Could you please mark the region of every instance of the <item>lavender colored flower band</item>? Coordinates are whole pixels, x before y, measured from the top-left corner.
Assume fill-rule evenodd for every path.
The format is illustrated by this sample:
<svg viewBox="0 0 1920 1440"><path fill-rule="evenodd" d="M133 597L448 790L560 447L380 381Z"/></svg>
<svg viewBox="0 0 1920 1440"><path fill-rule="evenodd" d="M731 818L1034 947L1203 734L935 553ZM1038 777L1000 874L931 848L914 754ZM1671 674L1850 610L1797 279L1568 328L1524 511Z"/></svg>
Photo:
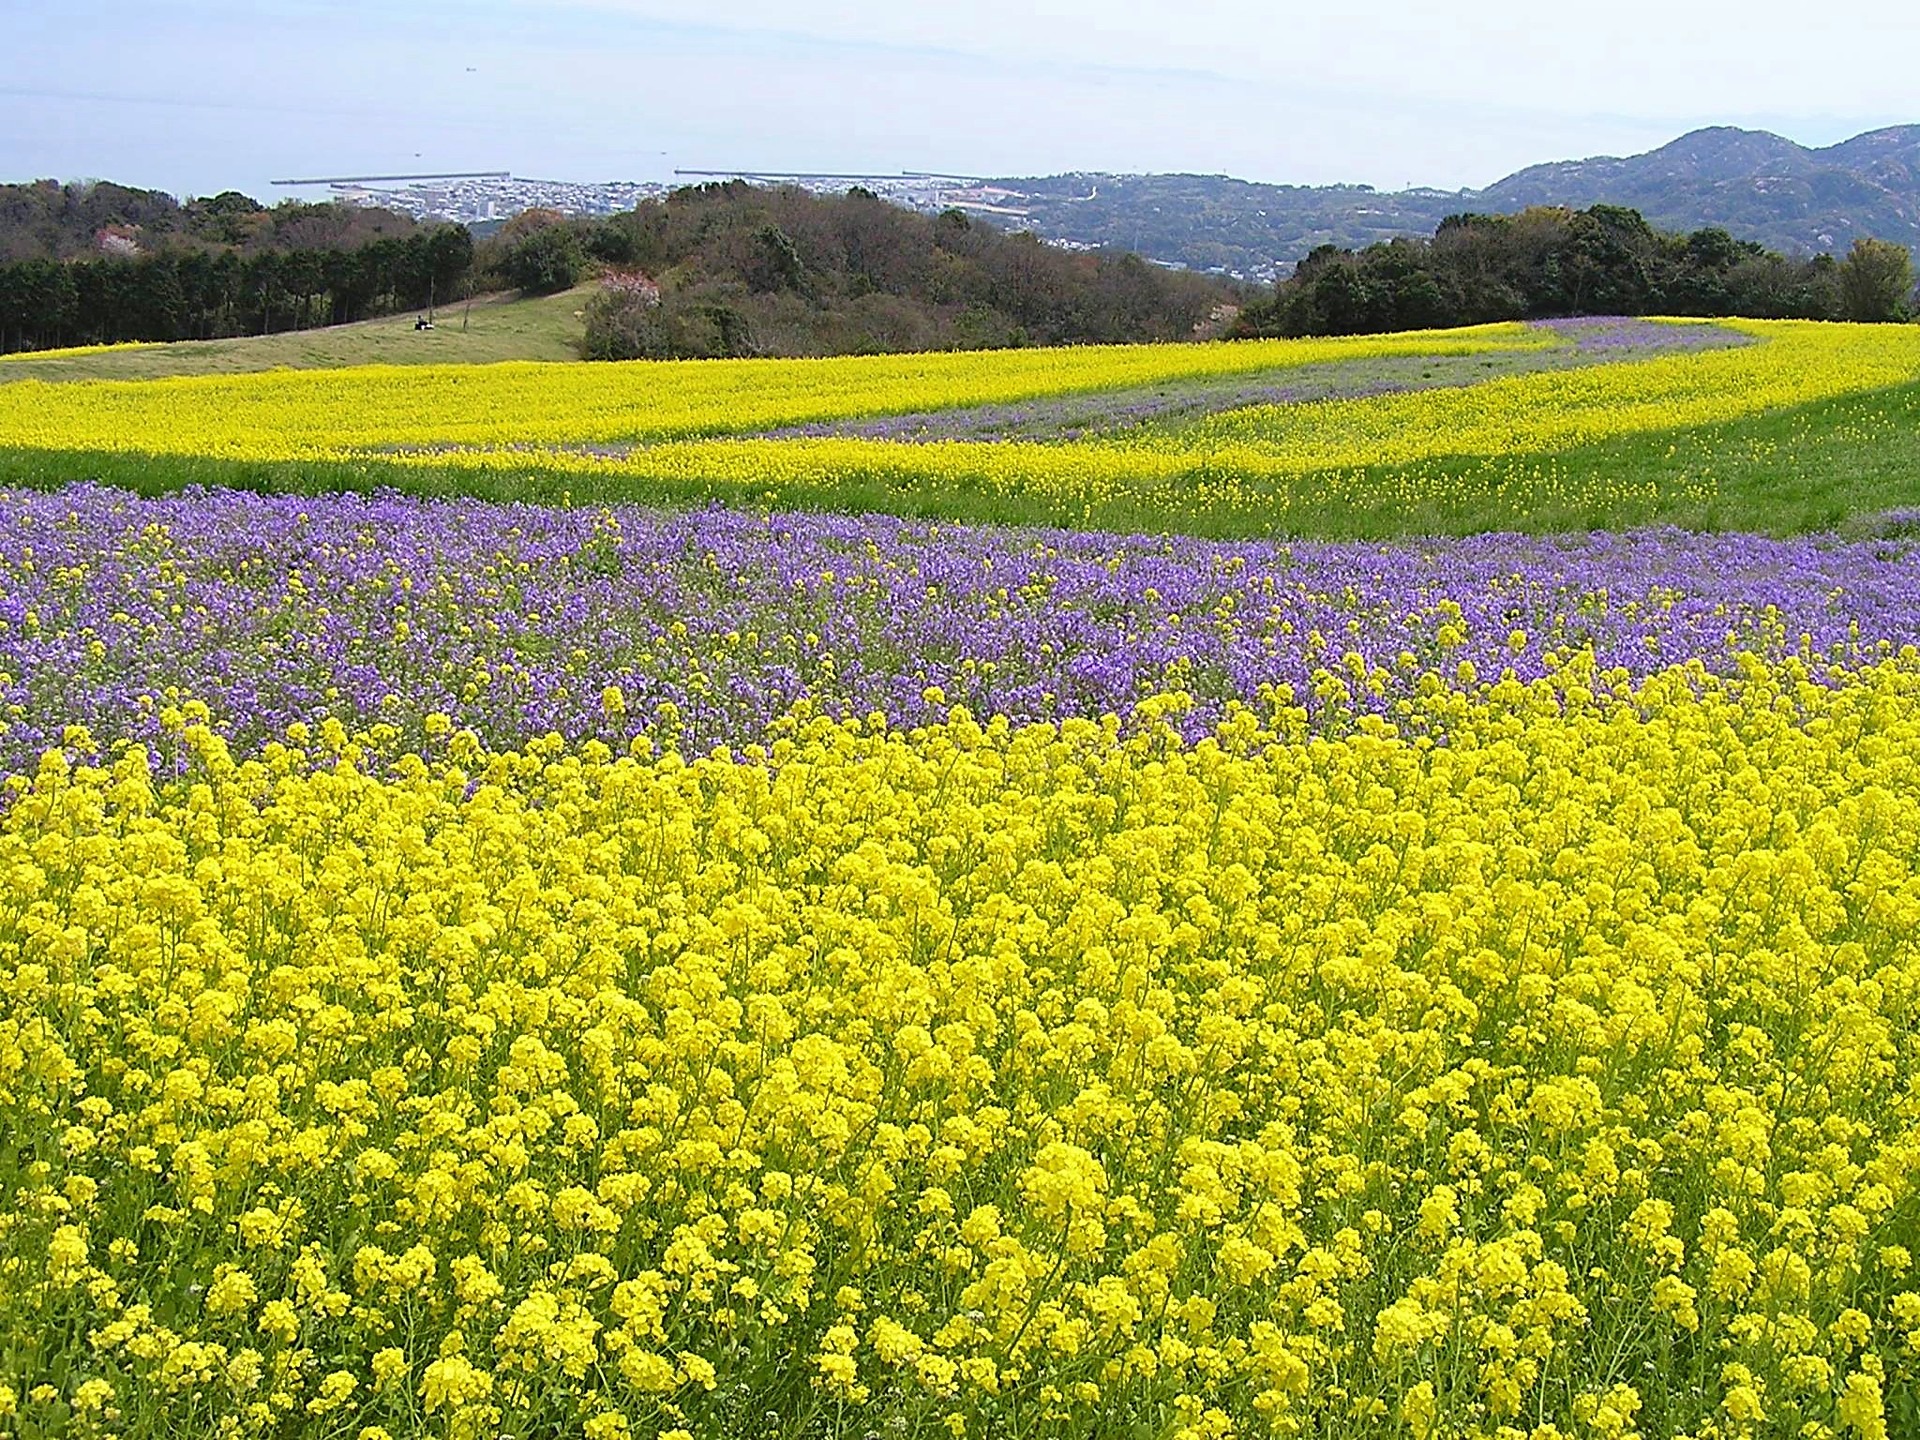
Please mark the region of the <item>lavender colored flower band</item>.
<svg viewBox="0 0 1920 1440"><path fill-rule="evenodd" d="M834 713L883 712L897 724L924 723L955 703L1024 721L1119 712L1169 685L1196 695L1191 730L1208 730L1230 704L1284 684L1311 707L1316 678L1355 653L1387 678L1356 703L1383 708L1433 670L1538 678L1569 647L1636 675L1693 658L1723 670L1741 648L1853 665L1920 640L1920 561L1902 541L1642 532L1545 539L1506 535L1396 544L1238 542L929 524L889 517L563 509L380 496L274 497L207 491L146 500L103 487L7 494L0 532L0 772L27 769L75 723L103 740L160 741L160 709L193 697L240 748L258 747L299 721L388 722L411 741L436 711L501 747L549 732L622 744L639 730L671 735L687 749L751 742L803 697Z"/></svg>

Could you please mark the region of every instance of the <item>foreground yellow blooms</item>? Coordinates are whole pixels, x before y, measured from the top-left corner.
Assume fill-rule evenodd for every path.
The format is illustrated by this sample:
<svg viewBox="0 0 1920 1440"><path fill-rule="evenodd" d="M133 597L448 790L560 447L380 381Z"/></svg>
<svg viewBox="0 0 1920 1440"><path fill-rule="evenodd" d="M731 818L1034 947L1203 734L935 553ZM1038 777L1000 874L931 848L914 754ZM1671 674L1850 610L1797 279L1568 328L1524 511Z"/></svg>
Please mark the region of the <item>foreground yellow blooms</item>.
<svg viewBox="0 0 1920 1440"><path fill-rule="evenodd" d="M546 743L488 756L465 734L388 772L334 725L239 764L190 711L172 718L199 759L187 782L157 786L139 750L95 759L84 731L13 787L0 838L0 1425L24 1434L393 1436L908 1435L1626 1437L1913 1434L1920 1341L1920 656L1908 655L1827 686L1752 660L1731 680L1688 666L1635 685L1575 660L1550 681L1456 689L1435 677L1396 717L1314 730L1279 700L1187 748L1165 722L1182 698L1156 699L1130 725L948 722L911 733L796 714L767 748L693 758Z"/></svg>

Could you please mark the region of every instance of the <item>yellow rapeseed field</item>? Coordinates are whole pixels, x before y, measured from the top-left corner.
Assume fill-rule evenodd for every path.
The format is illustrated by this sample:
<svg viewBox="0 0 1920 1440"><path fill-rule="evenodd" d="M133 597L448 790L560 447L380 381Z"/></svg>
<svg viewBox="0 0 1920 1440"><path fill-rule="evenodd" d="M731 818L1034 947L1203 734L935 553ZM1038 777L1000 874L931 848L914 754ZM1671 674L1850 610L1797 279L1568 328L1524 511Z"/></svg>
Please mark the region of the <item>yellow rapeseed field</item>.
<svg viewBox="0 0 1920 1440"><path fill-rule="evenodd" d="M37 350L25 350L0 353L0 362L66 359L152 348L162 342L142 341L125 341Z"/></svg>
<svg viewBox="0 0 1920 1440"><path fill-rule="evenodd" d="M1255 341L1206 345L1130 345L834 358L648 362L584 366L536 363L376 366L136 381L22 382L0 389L0 447L205 456L261 461L330 458L418 446L565 445L738 433L796 424L1021 400L1143 384L1390 356L1463 355L1551 346L1554 338L1513 322L1455 331L1328 339Z"/></svg>
<svg viewBox="0 0 1920 1440"><path fill-rule="evenodd" d="M1282 697L1189 747L1165 724L1183 698L1151 701L1132 731L1089 720L1019 729L966 716L911 733L796 714L766 746L696 758L539 741L493 756L462 732L388 773L333 723L237 762L192 706L167 721L198 759L184 783L156 783L139 749L96 758L83 731L12 787L0 835L0 1159L14 1204L0 1220L0 1347L41 1386L0 1392L0 1423L22 1432L395 1436L1373 1436L1572 1440L1779 1435L1887 1440L1920 1375L1920 675L1911 656L1828 683L1750 659L1726 680L1693 665L1634 684L1573 657L1553 680L1459 691L1437 678L1394 716L1308 729Z"/></svg>
<svg viewBox="0 0 1920 1440"><path fill-rule="evenodd" d="M693 525L625 547L618 517L451 508L416 526L391 498L315 524L309 499L244 511L218 490L136 526L89 489L16 500L0 612L9 754L0 819L0 1438L299 1440L1001 1440L1903 1440L1920 1429L1920 699L1900 510L1851 550L1829 539L1707 562L1660 534L1587 555L1329 551L1301 623L1241 616L1229 577L1247 556L938 527L893 554L859 521ZM1058 443L755 437L755 431L1379 358L1485 354L1565 343L1521 326L1360 339L791 361L424 367L0 387L0 450L118 456L137 485L151 457L547 471L690 491L1039 495L1064 510L1158 487L1177 516L1218 506L1421 505L1513 485L1562 499L1570 448L1908 385L1920 376L1920 328L1739 322L1757 343L1422 391L1249 408ZM984 631L1048 616L1048 664L1007 681L1059 723L1022 726L951 705ZM927 726L827 715L839 660ZM726 729L682 729L674 701L630 709L619 682L666 670ZM1240 626L1276 663L1221 691ZM1397 658L1337 655L1371 624L1400 626ZM841 604L874 612L855 644L819 645ZM440 711L481 698L495 751ZM1074 551L1071 585L1024 560L1030 547ZM1746 578L1719 601L1699 587L1724 562ZM1430 587L1455 565L1472 614ZM1895 410L1848 423L1870 450ZM1713 490L1707 453L1670 484ZM1106 699L1060 703L1055 673ZM382 670L376 618L406 664Z"/></svg>
<svg viewBox="0 0 1920 1440"><path fill-rule="evenodd" d="M1181 481L1208 487L1229 504L1239 482L1397 466L1454 456L1535 456L1626 434L1691 428L1920 379L1920 328L1789 322L1726 322L1757 335L1762 343L1744 347L1500 378L1469 386L1229 411L1176 430L1147 429L1141 436L1074 443L947 441L913 444L854 437L704 440L650 445L616 457L578 451L470 450L421 458L422 462L514 470L531 468L737 485L748 493L780 487L830 485L836 477L858 476L909 489L973 489L1065 499L1100 499L1132 487Z"/></svg>
<svg viewBox="0 0 1920 1440"><path fill-rule="evenodd" d="M1471 354L1560 343L1516 324L1453 332L1205 346L1140 346L831 359L563 365L405 366L130 382L30 383L0 388L0 447L207 457L248 461L353 460L569 474L729 486L749 494L858 479L906 490L977 491L1091 503L1133 488L1178 485L1207 504L1233 505L1241 485L1257 487L1262 507L1285 506L1272 481L1398 466L1412 476L1422 463L1450 456L1531 457L1625 434L1689 428L1920 379L1920 330L1908 327L1734 321L1759 339L1757 345L1513 376L1469 386L1229 411L1189 425L1076 443L945 441L925 444L853 437L749 438L765 428L1030 399L1149 383L1390 356Z"/></svg>

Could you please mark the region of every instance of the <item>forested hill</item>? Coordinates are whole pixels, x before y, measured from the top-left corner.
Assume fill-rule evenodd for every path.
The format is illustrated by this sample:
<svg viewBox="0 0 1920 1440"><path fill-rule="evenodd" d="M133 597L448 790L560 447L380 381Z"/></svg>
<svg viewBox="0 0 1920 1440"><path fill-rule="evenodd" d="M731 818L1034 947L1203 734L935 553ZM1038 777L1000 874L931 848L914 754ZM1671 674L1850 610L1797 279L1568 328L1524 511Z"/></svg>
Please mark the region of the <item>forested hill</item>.
<svg viewBox="0 0 1920 1440"><path fill-rule="evenodd" d="M406 238L419 228L409 216L385 210L344 204L289 201L270 207L236 190L183 201L166 192L101 181L72 183L42 180L0 185L0 263L42 259L67 260L93 255L126 258L145 254L235 251L249 254L295 250L353 250L381 239Z"/></svg>
<svg viewBox="0 0 1920 1440"><path fill-rule="evenodd" d="M1872 131L1831 147L1812 150L1770 133L1721 127L1695 131L1649 153L1625 158L1603 157L1531 166L1481 191L1412 190L1388 193L1361 186L1287 186L1200 175L1068 175L992 182L1025 197L1008 203L1027 212L1026 222L1045 237L1129 247L1155 259L1253 274L1294 263L1322 244L1358 249L1380 240L1431 234L1445 217L1465 212L1509 213L1544 204L1586 209L1599 203L1634 208L1663 229L1686 231L1712 226L1785 253L1844 254L1855 238L1872 237L1920 248L1920 124Z"/></svg>
<svg viewBox="0 0 1920 1440"><path fill-rule="evenodd" d="M1236 312L1239 293L1222 281L1152 266L1131 253L1074 251L1048 246L1030 234L1009 235L955 211L932 217L897 207L862 191L829 196L736 183L689 188L606 219L542 223L524 215L480 247L479 261L521 289L558 288L597 265L606 271L601 294L588 308L586 347L590 358L833 354L1096 342L1184 340L1218 333Z"/></svg>
<svg viewBox="0 0 1920 1440"><path fill-rule="evenodd" d="M1873 131L1824 149L1808 149L1771 133L1720 127L1692 132L1653 152L1625 159L1603 158L1532 166L1478 193L1471 209L1510 213L1541 204L1582 208L1604 203L1637 209L1657 228L1687 230L1713 225L1776 250L1842 254L1861 236L1920 247L1920 124Z"/></svg>

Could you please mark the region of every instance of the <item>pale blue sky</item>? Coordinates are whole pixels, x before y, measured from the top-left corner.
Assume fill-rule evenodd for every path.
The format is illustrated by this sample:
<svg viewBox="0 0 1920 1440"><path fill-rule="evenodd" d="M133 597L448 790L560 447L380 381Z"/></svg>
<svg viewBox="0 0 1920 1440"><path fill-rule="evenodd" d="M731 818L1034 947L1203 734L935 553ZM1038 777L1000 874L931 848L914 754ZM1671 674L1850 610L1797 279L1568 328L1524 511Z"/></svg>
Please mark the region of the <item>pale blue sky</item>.
<svg viewBox="0 0 1920 1440"><path fill-rule="evenodd" d="M233 186L266 196L275 176L482 168L564 179L665 178L675 166L1025 174L1073 170L1191 170L1294 183L1481 185L1534 161L1646 149L1698 124L1743 123L1820 145L1878 125L1920 121L1917 7L1871 1L1811 10L1754 0L1613 0L1598 6L1374 0L1363 13L1230 0L1135 4L996 0L917 6L873 0L747 0L695 8L646 0L147 0L0 0L0 179L104 177L199 194Z"/></svg>

